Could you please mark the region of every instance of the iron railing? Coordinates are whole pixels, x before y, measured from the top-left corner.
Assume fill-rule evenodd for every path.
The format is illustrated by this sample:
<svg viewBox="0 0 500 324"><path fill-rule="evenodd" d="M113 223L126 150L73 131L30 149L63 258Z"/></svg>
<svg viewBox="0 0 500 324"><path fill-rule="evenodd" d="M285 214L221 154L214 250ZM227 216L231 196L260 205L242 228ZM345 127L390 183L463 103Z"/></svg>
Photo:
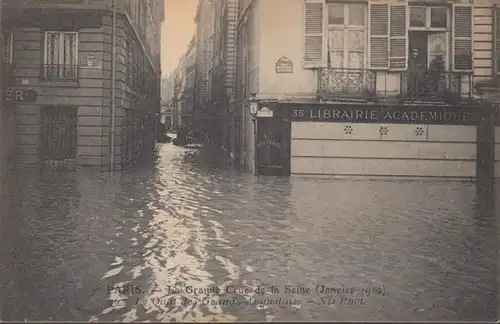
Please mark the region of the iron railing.
<svg viewBox="0 0 500 324"><path fill-rule="evenodd" d="M318 72L318 94L322 96L333 97L340 99L344 98L349 99L374 100L376 91L376 75L374 71L363 69L328 68L321 68Z"/></svg>
<svg viewBox="0 0 500 324"><path fill-rule="evenodd" d="M408 71L401 72L401 83L400 87L402 99L409 101L427 101L450 102L455 102L472 97L472 78L470 74L452 72L434 73L427 71L416 72Z"/></svg>
<svg viewBox="0 0 500 324"><path fill-rule="evenodd" d="M77 80L79 73L79 65L51 64L46 64L43 68L43 75L44 79L49 81L66 80Z"/></svg>
<svg viewBox="0 0 500 324"><path fill-rule="evenodd" d="M437 102L451 104L470 99L472 98L472 73L454 72L434 73L427 71L416 72L412 71L397 72L393 71L380 71L363 69L319 68L318 73L318 96L323 99L330 100L370 101L387 100L391 98L408 102ZM400 74L399 80L400 84L389 85L397 80L396 75ZM377 78L382 84L377 84Z"/></svg>

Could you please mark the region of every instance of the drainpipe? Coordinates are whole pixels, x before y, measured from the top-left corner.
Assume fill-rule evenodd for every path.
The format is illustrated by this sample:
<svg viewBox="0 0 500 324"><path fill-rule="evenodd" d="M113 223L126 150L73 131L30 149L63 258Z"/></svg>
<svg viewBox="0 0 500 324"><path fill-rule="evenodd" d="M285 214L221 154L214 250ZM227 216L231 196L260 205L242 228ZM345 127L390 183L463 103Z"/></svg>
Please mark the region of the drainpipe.
<svg viewBox="0 0 500 324"><path fill-rule="evenodd" d="M115 149L115 126L116 104L116 0L112 0L112 59L111 57L112 63L111 98L111 103L110 126L110 146L109 150L110 158L110 171L114 171L115 165L115 157L114 153Z"/></svg>

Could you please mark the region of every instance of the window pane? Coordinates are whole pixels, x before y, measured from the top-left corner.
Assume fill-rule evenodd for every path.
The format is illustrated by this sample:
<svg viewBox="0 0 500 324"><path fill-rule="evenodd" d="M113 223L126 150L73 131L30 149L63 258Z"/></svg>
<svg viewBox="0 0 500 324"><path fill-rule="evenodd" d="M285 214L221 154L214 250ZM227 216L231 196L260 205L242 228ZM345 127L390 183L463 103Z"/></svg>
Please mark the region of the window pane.
<svg viewBox="0 0 500 324"><path fill-rule="evenodd" d="M343 50L344 46L344 30L342 29L330 29L328 33L328 49L333 50Z"/></svg>
<svg viewBox="0 0 500 324"><path fill-rule="evenodd" d="M447 8L431 8L431 27L438 28L446 28L447 26Z"/></svg>
<svg viewBox="0 0 500 324"><path fill-rule="evenodd" d="M12 59L12 47L11 49L12 41L12 35L10 32L6 32L2 35L4 35L3 54L3 62L9 64L11 63Z"/></svg>
<svg viewBox="0 0 500 324"><path fill-rule="evenodd" d="M413 27L425 27L426 25L426 7L410 7L410 26Z"/></svg>
<svg viewBox="0 0 500 324"><path fill-rule="evenodd" d="M430 53L439 54L445 54L446 52L446 36L444 32L442 33L433 33L429 35L429 51Z"/></svg>
<svg viewBox="0 0 500 324"><path fill-rule="evenodd" d="M349 4L348 7L349 19L348 23L349 25L353 25L364 26L365 24L365 6L362 4Z"/></svg>
<svg viewBox="0 0 500 324"><path fill-rule="evenodd" d="M336 68L343 68L343 51L329 51L329 67Z"/></svg>
<svg viewBox="0 0 500 324"><path fill-rule="evenodd" d="M66 65L75 65L77 64L76 59L77 55L76 50L76 35L74 34L65 34L64 37L64 57L63 64Z"/></svg>
<svg viewBox="0 0 500 324"><path fill-rule="evenodd" d="M361 52L349 52L348 55L348 68L355 69L363 69L364 65L363 63L364 59L364 54Z"/></svg>
<svg viewBox="0 0 500 324"><path fill-rule="evenodd" d="M328 12L328 24L338 24L343 25L344 23L344 4L328 3L328 8L327 6Z"/></svg>
<svg viewBox="0 0 500 324"><path fill-rule="evenodd" d="M359 51L363 51L364 49L365 42L364 41L364 31L362 30L349 30L348 33L348 37L347 41L349 50Z"/></svg>
<svg viewBox="0 0 500 324"><path fill-rule="evenodd" d="M48 33L47 36L47 50L46 48L47 54L47 64L58 64L59 60L60 38L60 34L58 33Z"/></svg>

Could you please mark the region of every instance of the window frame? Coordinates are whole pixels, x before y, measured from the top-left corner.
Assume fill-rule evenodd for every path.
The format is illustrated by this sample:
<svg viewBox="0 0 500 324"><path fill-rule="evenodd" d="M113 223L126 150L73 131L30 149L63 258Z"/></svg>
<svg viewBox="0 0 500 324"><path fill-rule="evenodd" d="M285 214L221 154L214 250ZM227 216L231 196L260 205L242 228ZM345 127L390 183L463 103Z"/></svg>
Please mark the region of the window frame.
<svg viewBox="0 0 500 324"><path fill-rule="evenodd" d="M51 34L59 34L60 36L59 43L60 41L59 48L59 59L57 65L67 65L63 63L64 51L64 36L67 34L71 34L75 35L75 64L73 65L78 65L79 53L79 31L63 31L51 30L47 30L44 34L44 65L52 64L48 62L47 48L48 36Z"/></svg>
<svg viewBox="0 0 500 324"><path fill-rule="evenodd" d="M431 4L433 5L413 5L409 4L408 7L408 31L421 31L442 32L446 32L451 30L452 11L449 6L441 5L442 6ZM431 27L431 12L432 8L441 8L446 9L446 27ZM416 27L411 25L411 12L412 8L425 8L425 27Z"/></svg>
<svg viewBox="0 0 500 324"><path fill-rule="evenodd" d="M74 30L46 30L44 33L43 65L42 77L47 79L46 70L47 65L56 65L60 67L64 67L68 66L73 67L78 71L79 65L79 32ZM75 45L74 62L71 64L64 64L64 54L65 50L64 43L64 35L75 35ZM48 42L50 34L59 34L59 54L57 62L48 62ZM57 80L74 80L79 78L78 72L75 72L75 77L71 78L60 75L55 78Z"/></svg>
<svg viewBox="0 0 500 324"><path fill-rule="evenodd" d="M355 30L356 31L363 31L363 63L360 69L363 70L367 69L369 65L368 49L369 43L369 38L368 27L369 21L368 12L369 8L367 2L351 2L331 1L327 1L324 12L325 17L324 20L326 22L325 27L325 35L326 51L325 55L326 67L331 68L345 70L356 70L359 68L349 68L348 64L349 42L349 36L348 38L349 31ZM343 60L341 68L336 68L330 65L329 35L330 30L343 30ZM364 25L351 25L349 19L349 5L362 5L364 8ZM344 20L343 24L333 24L329 23L329 12L330 4L342 5L344 12L343 16ZM354 51L358 53L362 51Z"/></svg>
<svg viewBox="0 0 500 324"><path fill-rule="evenodd" d="M13 33L12 31L6 30L5 32L4 30L2 35L4 44L5 44L5 39L7 34L8 35L9 41L9 52L8 54L9 56L8 63L5 59L6 54L5 45L3 48L2 58L2 62L5 64L13 64L13 55L14 51L13 46L14 46Z"/></svg>

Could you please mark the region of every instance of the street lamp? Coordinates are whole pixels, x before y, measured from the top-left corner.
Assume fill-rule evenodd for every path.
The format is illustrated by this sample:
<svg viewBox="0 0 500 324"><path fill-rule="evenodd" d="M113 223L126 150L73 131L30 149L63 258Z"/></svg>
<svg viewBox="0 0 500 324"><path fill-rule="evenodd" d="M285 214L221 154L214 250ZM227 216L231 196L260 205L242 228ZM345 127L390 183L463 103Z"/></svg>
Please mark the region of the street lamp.
<svg viewBox="0 0 500 324"><path fill-rule="evenodd" d="M256 116L258 111L258 107L259 105L255 94L251 94L250 98L248 99L249 105L249 111L252 118L253 120Z"/></svg>

